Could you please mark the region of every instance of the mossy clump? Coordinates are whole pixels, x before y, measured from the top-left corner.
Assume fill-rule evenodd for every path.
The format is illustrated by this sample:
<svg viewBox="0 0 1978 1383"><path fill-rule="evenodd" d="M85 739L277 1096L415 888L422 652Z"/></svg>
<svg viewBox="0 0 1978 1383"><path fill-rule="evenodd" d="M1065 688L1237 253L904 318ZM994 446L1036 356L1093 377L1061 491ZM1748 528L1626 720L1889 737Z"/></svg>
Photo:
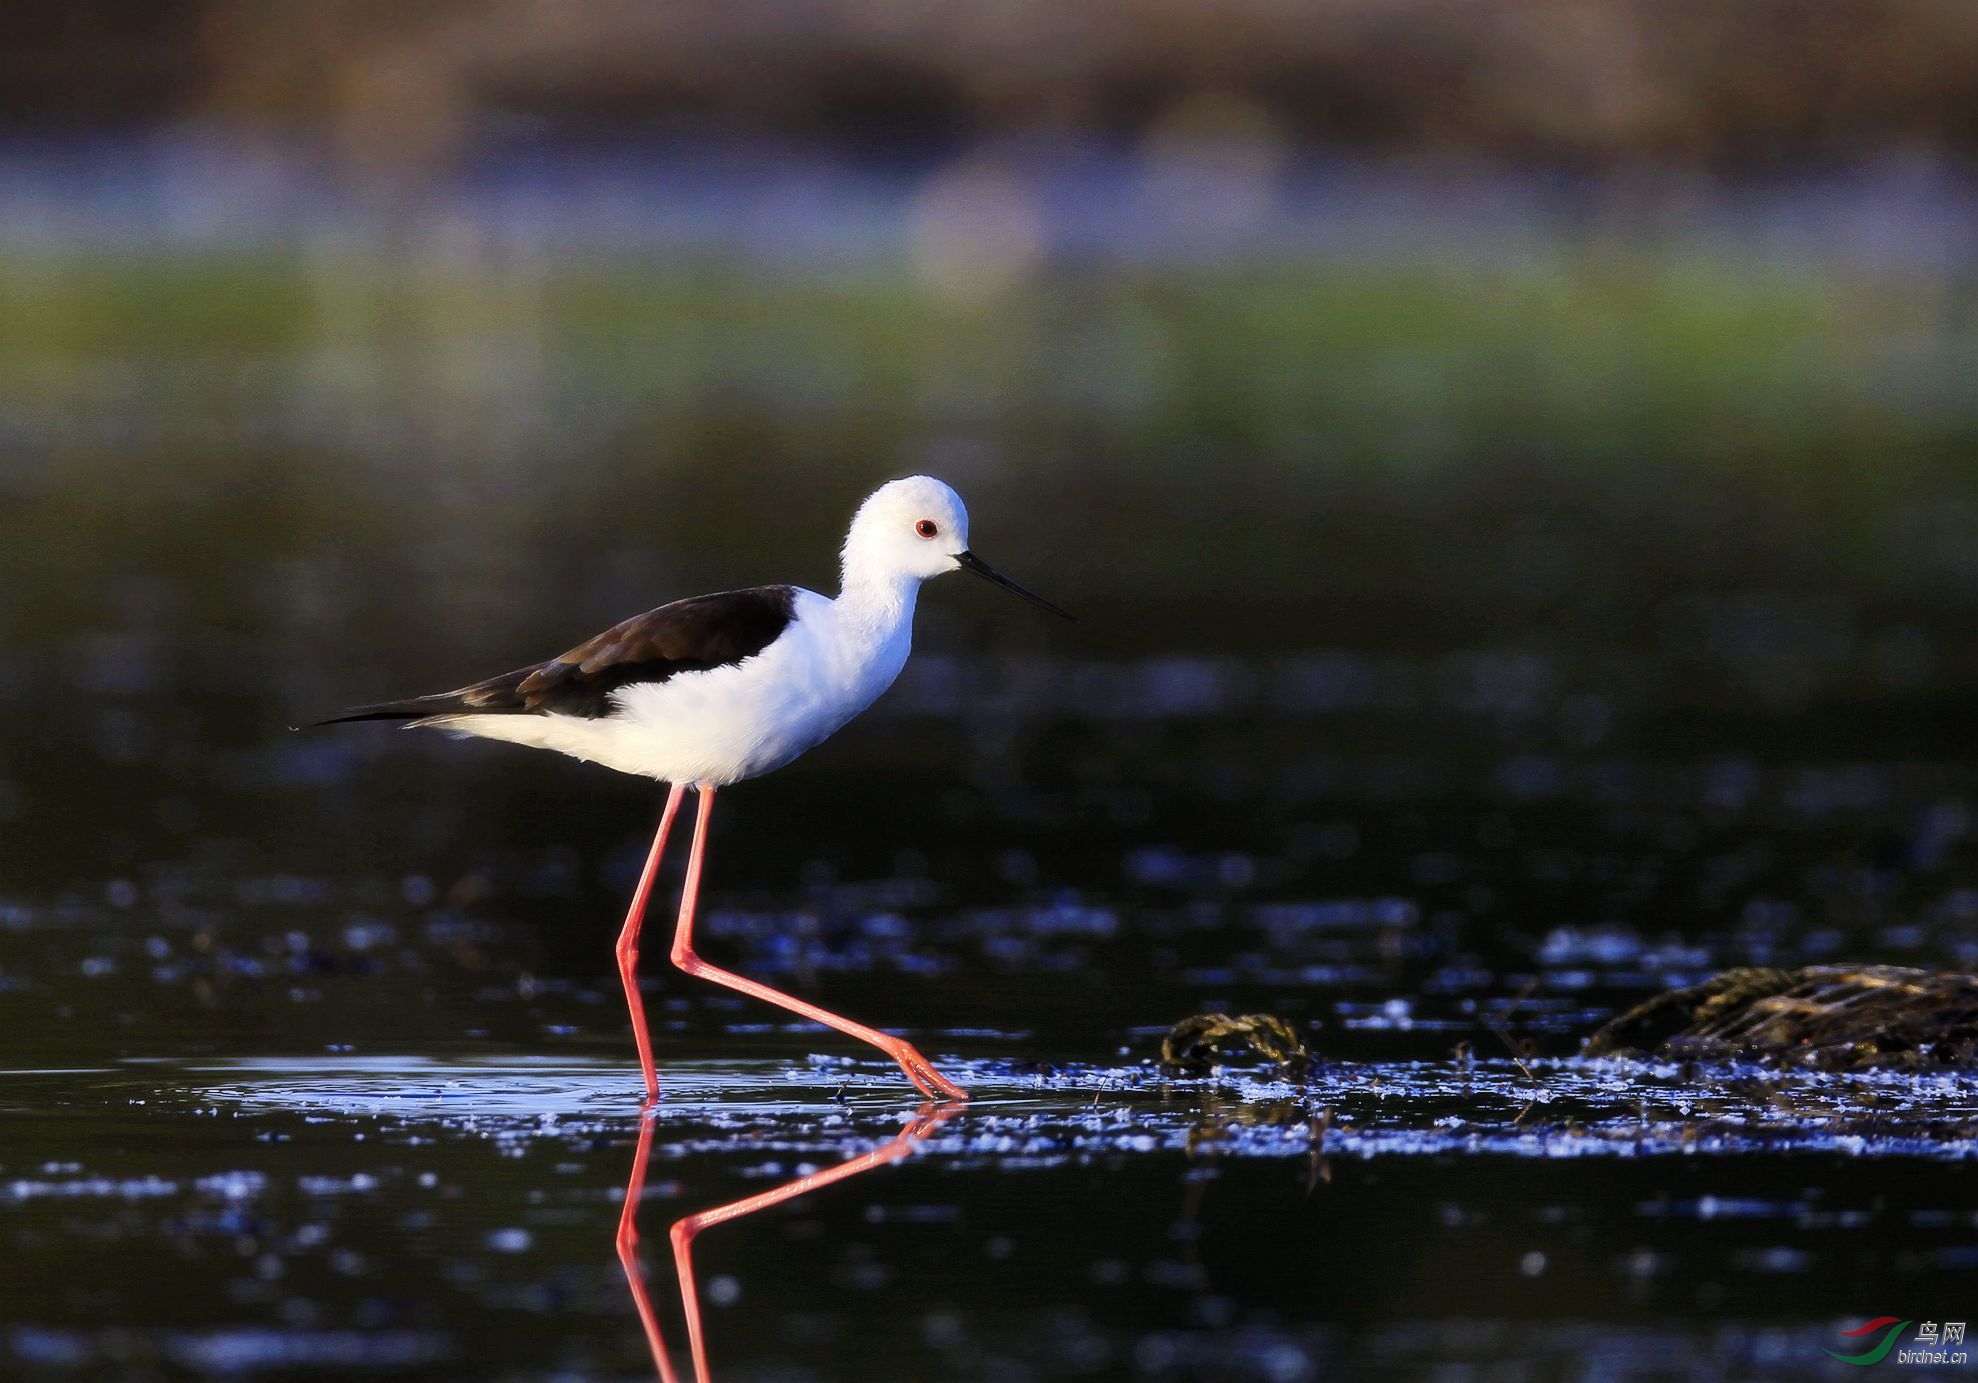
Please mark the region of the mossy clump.
<svg viewBox="0 0 1978 1383"><path fill-rule="evenodd" d="M1314 1059L1294 1029L1283 1020L1268 1014L1253 1014L1234 1017L1220 1012L1189 1016L1174 1025L1163 1041L1161 1063L1167 1069L1198 1074L1207 1071L1219 1061L1253 1054L1289 1073L1301 1074L1309 1069Z"/></svg>
<svg viewBox="0 0 1978 1383"><path fill-rule="evenodd" d="M1796 969L1736 968L1703 982L1656 996L1604 1024L1585 1043L1586 1056L1633 1054L1701 1060L1754 1059L1826 1070L1856 1070L1880 1067L1978 1069L1978 976L1901 967L1827 965Z"/></svg>

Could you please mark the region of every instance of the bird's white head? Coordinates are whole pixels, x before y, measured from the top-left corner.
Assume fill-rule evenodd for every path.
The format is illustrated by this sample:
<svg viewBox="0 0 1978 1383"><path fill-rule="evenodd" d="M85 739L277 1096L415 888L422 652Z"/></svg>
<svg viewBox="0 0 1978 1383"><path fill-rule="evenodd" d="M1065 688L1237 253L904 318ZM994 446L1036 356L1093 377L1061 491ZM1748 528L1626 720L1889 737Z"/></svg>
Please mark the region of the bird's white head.
<svg viewBox="0 0 1978 1383"><path fill-rule="evenodd" d="M891 481L870 495L856 512L842 554L848 583L861 576L885 580L903 577L923 580L956 568L968 547L968 513L959 495L948 485L933 477L918 475Z"/></svg>
<svg viewBox="0 0 1978 1383"><path fill-rule="evenodd" d="M929 476L911 476L889 482L867 498L854 517L842 554L845 591L894 592L884 602L901 602L910 610L912 589L924 580L954 569L969 570L1067 619L1072 616L1015 582L976 556L969 548L969 515L959 495L945 483Z"/></svg>

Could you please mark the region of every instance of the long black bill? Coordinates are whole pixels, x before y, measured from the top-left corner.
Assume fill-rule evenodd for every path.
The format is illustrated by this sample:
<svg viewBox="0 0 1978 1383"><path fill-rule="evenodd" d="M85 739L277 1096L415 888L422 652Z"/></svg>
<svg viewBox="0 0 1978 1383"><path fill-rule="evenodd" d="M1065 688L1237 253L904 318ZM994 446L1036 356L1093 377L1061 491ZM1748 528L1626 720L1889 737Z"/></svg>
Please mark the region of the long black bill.
<svg viewBox="0 0 1978 1383"><path fill-rule="evenodd" d="M987 563L970 551L964 550L955 557L963 569L1005 588L1046 610L1067 620L1075 620L1075 616L1052 602L1036 594Z"/></svg>

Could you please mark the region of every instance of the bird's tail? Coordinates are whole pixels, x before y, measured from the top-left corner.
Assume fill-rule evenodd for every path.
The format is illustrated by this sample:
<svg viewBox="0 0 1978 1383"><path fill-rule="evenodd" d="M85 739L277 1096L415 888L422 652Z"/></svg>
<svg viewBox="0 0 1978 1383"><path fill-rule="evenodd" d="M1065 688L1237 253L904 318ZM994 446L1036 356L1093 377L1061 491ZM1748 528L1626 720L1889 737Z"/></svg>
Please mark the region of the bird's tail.
<svg viewBox="0 0 1978 1383"><path fill-rule="evenodd" d="M465 715L512 714L534 710L534 703L518 691L543 665L538 664L448 692L353 707L329 718L315 722L316 726L365 721L393 721L417 723Z"/></svg>
<svg viewBox="0 0 1978 1383"><path fill-rule="evenodd" d="M353 707L342 713L311 723L311 728L346 723L369 721L415 722L431 717L457 713L465 709L457 695L448 694Z"/></svg>

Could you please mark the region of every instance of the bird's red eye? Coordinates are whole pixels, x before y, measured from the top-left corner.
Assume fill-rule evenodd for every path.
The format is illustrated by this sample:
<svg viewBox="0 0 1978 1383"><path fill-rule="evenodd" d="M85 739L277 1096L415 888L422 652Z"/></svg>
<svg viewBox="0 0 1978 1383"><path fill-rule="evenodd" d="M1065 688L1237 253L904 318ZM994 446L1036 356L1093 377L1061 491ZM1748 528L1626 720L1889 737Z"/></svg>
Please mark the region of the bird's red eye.
<svg viewBox="0 0 1978 1383"><path fill-rule="evenodd" d="M936 522L928 519L922 519L916 523L915 528L918 535L924 539L931 539L938 536L940 530Z"/></svg>

